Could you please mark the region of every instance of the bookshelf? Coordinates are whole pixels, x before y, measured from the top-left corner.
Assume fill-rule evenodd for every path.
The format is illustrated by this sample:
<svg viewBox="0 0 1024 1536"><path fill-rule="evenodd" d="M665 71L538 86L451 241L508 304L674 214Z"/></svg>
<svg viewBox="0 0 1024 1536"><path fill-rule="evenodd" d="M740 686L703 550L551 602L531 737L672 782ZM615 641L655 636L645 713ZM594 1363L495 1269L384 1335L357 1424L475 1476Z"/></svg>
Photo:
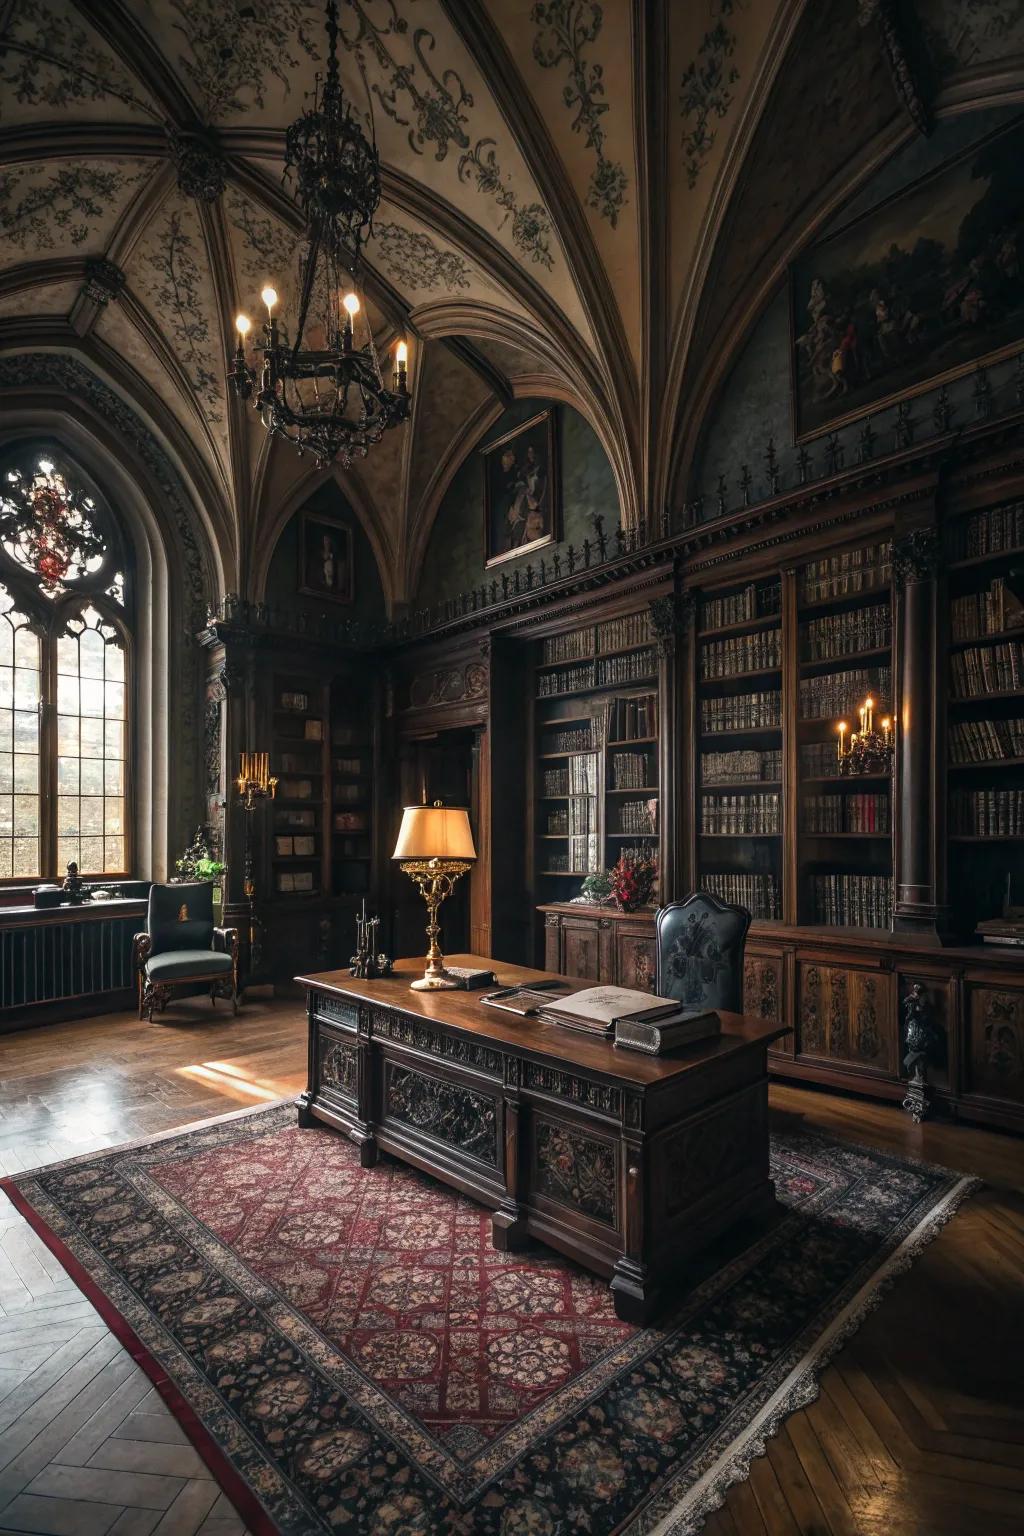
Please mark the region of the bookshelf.
<svg viewBox="0 0 1024 1536"><path fill-rule="evenodd" d="M275 898L285 899L318 897L328 888L329 872L325 826L328 805L329 765L328 746L329 688L322 679L307 673L275 672L272 679L271 718L272 722L271 769L278 779L276 797L272 803L271 884Z"/></svg>
<svg viewBox="0 0 1024 1536"><path fill-rule="evenodd" d="M893 715L891 548L889 541L875 541L805 563L796 572L797 675L795 696L797 921L808 924L889 930L893 906L893 802L891 773L842 776L839 770L837 722L844 719L851 731L858 727L857 708L870 696L876 721Z"/></svg>
<svg viewBox="0 0 1024 1536"><path fill-rule="evenodd" d="M612 866L624 851L657 851L660 833L658 757L657 657L646 609L551 635L540 642L534 673L534 869L545 901L567 901L577 893L584 876Z"/></svg>
<svg viewBox="0 0 1024 1536"><path fill-rule="evenodd" d="M783 635L781 578L776 577L727 587L705 595L700 605L696 641L696 704L695 835L697 884L722 899L746 906L756 919L772 921L783 917Z"/></svg>
<svg viewBox="0 0 1024 1536"><path fill-rule="evenodd" d="M374 746L370 699L357 691L350 679L335 681L331 689L329 858L332 895L360 897L370 892L372 883L374 838L373 809Z"/></svg>
<svg viewBox="0 0 1024 1536"><path fill-rule="evenodd" d="M1000 911L1008 874L1024 868L1024 603L1019 595L1024 585L1024 504L1018 502L955 518L948 531L947 560L949 591L947 754L949 881L954 921L964 932ZM1024 901L1024 882L1017 873L1013 898Z"/></svg>

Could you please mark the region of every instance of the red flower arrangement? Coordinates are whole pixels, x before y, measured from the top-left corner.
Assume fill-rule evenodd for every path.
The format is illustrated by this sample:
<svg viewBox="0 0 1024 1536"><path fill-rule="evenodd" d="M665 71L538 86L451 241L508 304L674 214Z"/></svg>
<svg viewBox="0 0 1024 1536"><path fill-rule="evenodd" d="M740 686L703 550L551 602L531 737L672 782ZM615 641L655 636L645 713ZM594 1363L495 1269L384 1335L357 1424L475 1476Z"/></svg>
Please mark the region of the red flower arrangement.
<svg viewBox="0 0 1024 1536"><path fill-rule="evenodd" d="M610 872L612 884L611 893L619 909L624 912L634 912L651 900L657 879L657 861L655 857L641 857L623 854Z"/></svg>

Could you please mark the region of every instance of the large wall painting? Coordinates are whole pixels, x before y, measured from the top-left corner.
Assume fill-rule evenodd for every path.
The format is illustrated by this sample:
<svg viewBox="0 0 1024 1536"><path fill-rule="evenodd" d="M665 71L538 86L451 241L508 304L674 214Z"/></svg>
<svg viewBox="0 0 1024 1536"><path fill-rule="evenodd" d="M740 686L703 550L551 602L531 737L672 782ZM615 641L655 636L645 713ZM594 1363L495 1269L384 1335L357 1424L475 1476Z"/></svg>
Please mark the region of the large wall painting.
<svg viewBox="0 0 1024 1536"><path fill-rule="evenodd" d="M1024 336L1024 123L1020 120L810 248L791 268L792 368L796 436L802 440L892 402L1017 350Z"/></svg>
<svg viewBox="0 0 1024 1536"><path fill-rule="evenodd" d="M485 563L488 567L542 547L559 539L560 501L556 459L554 413L548 409L482 448L484 463L485 515L484 519Z"/></svg>

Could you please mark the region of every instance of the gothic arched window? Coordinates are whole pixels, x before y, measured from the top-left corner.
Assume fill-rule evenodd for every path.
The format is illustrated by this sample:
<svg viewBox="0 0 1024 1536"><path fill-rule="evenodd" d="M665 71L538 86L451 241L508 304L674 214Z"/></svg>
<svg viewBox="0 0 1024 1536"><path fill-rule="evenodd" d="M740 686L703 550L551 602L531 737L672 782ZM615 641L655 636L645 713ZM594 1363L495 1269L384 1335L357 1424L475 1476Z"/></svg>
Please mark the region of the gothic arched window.
<svg viewBox="0 0 1024 1536"><path fill-rule="evenodd" d="M130 867L129 763L130 663L125 550L116 524L100 495L55 447L22 448L0 465L0 882L60 877L73 859L84 875L126 874Z"/></svg>

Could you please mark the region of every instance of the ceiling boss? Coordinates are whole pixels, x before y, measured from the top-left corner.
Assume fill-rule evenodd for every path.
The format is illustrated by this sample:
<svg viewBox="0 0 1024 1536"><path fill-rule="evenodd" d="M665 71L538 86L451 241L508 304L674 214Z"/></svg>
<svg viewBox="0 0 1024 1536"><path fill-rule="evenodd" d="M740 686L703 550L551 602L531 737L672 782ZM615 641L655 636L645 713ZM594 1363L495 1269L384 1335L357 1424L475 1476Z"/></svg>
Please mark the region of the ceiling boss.
<svg viewBox="0 0 1024 1536"><path fill-rule="evenodd" d="M236 316L237 345L229 375L240 398L252 400L268 432L286 437L302 452L310 450L322 466L335 460L347 466L409 417L408 346L403 339L395 345L392 387L387 388L357 280L361 253L381 197L380 158L343 97L338 66L337 0L327 0L326 13L328 56L325 75L314 91L312 104L286 131L284 181L293 181L305 224L305 246L299 261L299 308L293 339L289 341L274 313L279 294L268 284L261 294L268 313L262 337L251 350L262 355L261 366L245 354L252 323L244 313Z"/></svg>

